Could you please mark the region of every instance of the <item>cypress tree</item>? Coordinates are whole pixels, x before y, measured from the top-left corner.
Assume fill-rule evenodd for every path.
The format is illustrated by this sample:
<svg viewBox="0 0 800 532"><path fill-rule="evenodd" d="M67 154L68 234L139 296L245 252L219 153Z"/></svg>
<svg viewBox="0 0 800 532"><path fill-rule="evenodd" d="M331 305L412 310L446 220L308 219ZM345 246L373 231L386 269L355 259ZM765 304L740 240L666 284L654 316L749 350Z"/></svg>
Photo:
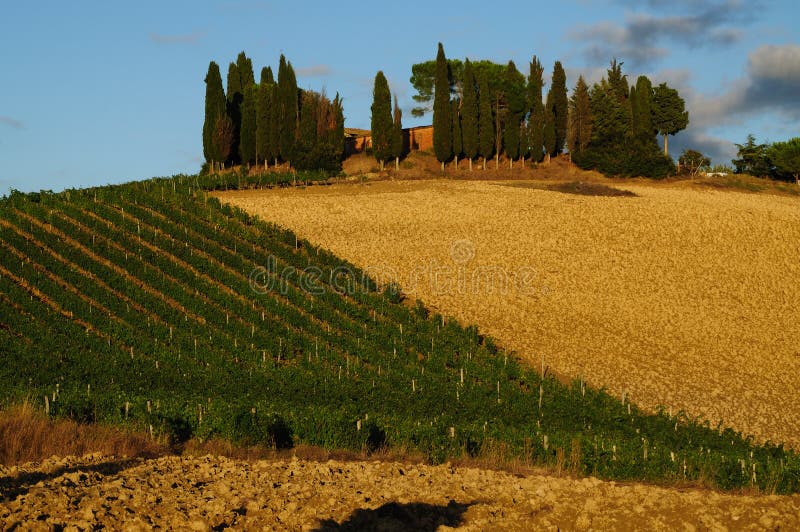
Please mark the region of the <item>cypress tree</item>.
<svg viewBox="0 0 800 532"><path fill-rule="evenodd" d="M228 160L232 153L233 139L233 124L227 113L219 117L214 126L213 141L215 154L215 158L220 162Z"/></svg>
<svg viewBox="0 0 800 532"><path fill-rule="evenodd" d="M568 148L571 155L585 149L588 145L591 138L592 119L591 114L589 92L588 86L582 76L579 77L570 100L568 136Z"/></svg>
<svg viewBox="0 0 800 532"><path fill-rule="evenodd" d="M673 135L687 127L688 123L688 111L685 111L685 102L679 95L678 91L667 86L666 83L662 83L654 89L651 115L653 120L653 124L658 133L662 134L664 139L664 155L668 156L668 135Z"/></svg>
<svg viewBox="0 0 800 532"><path fill-rule="evenodd" d="M242 117L240 133L239 152L240 161L244 165L249 165L256 160L257 153L256 140L256 133L257 121L256 110L257 88L256 84L251 84L244 88L244 95L241 109Z"/></svg>
<svg viewBox="0 0 800 532"><path fill-rule="evenodd" d="M345 139L344 132L344 120L342 100L338 92L333 101L333 126L330 132L330 143L332 147L332 154L337 164L339 171L341 168L341 163L344 153L344 143Z"/></svg>
<svg viewBox="0 0 800 532"><path fill-rule="evenodd" d="M279 97L280 95L277 83L273 83L269 88L270 97L269 98L269 120L268 127L269 149L269 158L273 160L275 166L277 166L280 155L280 134L281 130L280 123L281 118L280 115L281 110Z"/></svg>
<svg viewBox="0 0 800 532"><path fill-rule="evenodd" d="M528 79L528 95L529 115L527 127L527 143L530 149L532 161L537 163L541 161L543 157L545 109L542 101L543 73L543 68L537 57L533 56L530 65L530 71Z"/></svg>
<svg viewBox="0 0 800 532"><path fill-rule="evenodd" d="M556 142L554 154L562 153L565 145L568 117L568 102L566 82L566 74L560 61L556 61L554 66L550 91L553 93L552 110L554 117L555 136Z"/></svg>
<svg viewBox="0 0 800 532"><path fill-rule="evenodd" d="M217 121L226 114L226 107L225 96L219 66L211 60L205 80L206 86L205 109L205 117L203 129L203 147L205 159L210 165L212 173L215 169L215 163L220 162L218 151L214 141Z"/></svg>
<svg viewBox="0 0 800 532"><path fill-rule="evenodd" d="M229 66L227 77L227 113L230 119L232 131L232 140L231 149L228 156L233 158L235 163L238 155L239 137L241 122L241 106L243 99L243 89L241 84L241 80L237 64L232 62Z"/></svg>
<svg viewBox="0 0 800 532"><path fill-rule="evenodd" d="M260 85L268 84L272 84L275 82L272 70L270 66L266 66L262 68L260 75Z"/></svg>
<svg viewBox="0 0 800 532"><path fill-rule="evenodd" d="M292 164L295 168L303 170L309 170L319 166L318 153L319 155L317 134L318 128L318 113L321 101L318 101L317 95L309 91L303 91L300 109L300 121L297 133L296 148Z"/></svg>
<svg viewBox="0 0 800 532"><path fill-rule="evenodd" d="M298 92L296 79L291 63L286 61L285 57L281 54L278 78L279 104L279 152L282 159L291 162L293 158L298 120Z"/></svg>
<svg viewBox="0 0 800 532"><path fill-rule="evenodd" d="M506 108L504 130L504 140L506 155L508 156L510 167L513 167L513 160L520 156L520 126L525 110L526 105L525 82L524 78L517 69L513 61L509 61L505 71L505 81L504 79Z"/></svg>
<svg viewBox="0 0 800 532"><path fill-rule="evenodd" d="M557 145L555 118L553 110L554 108L552 100L553 91L549 91L548 94L547 101L545 107L544 127L543 136L546 159L549 162L550 157L556 155Z"/></svg>
<svg viewBox="0 0 800 532"><path fill-rule="evenodd" d="M262 83L257 86L256 97L256 151L255 156L257 164L263 159L265 172L268 168L268 162L272 154L270 148L269 136L270 124L270 106L271 84L264 81L264 76L262 76Z"/></svg>
<svg viewBox="0 0 800 532"><path fill-rule="evenodd" d="M438 47L434 85L433 130L433 141L435 154L440 163L443 173L445 163L452 155L451 121L450 114L450 81L448 71L448 66L442 44L438 43Z"/></svg>
<svg viewBox="0 0 800 532"><path fill-rule="evenodd" d="M391 141L391 154L395 159L395 170L399 170L399 159L403 154L403 143L402 120L402 111L398 104L397 95L394 96L393 117L393 123Z"/></svg>
<svg viewBox="0 0 800 532"><path fill-rule="evenodd" d="M656 131L653 125L652 116L652 109L653 89L652 84L646 76L638 76L636 84L636 107L634 111L636 119L634 127L634 133L637 138L647 142L652 142L655 138Z"/></svg>
<svg viewBox="0 0 800 532"><path fill-rule="evenodd" d="M458 159L463 150L463 141L461 119L459 108L460 104L460 100L453 98L451 106L452 128L451 135L453 143L453 151L455 166L458 170Z"/></svg>
<svg viewBox="0 0 800 532"><path fill-rule="evenodd" d="M255 84L254 72L251 59L246 56L244 50L238 54L236 62L240 77L240 82L243 89L245 89L249 86Z"/></svg>
<svg viewBox="0 0 800 532"><path fill-rule="evenodd" d="M464 78L462 82L461 122L463 151L469 162L469 169L472 170L472 165L473 159L478 155L478 102L476 81L471 62L467 59L465 63L464 72Z"/></svg>
<svg viewBox="0 0 800 532"><path fill-rule="evenodd" d="M393 155L392 145L393 129L393 123L391 101L391 94L389 89L388 82L382 71L378 71L374 80L373 97L373 102L371 108L371 134L373 155L379 163L381 172L384 170L384 164L387 159Z"/></svg>
<svg viewBox="0 0 800 532"><path fill-rule="evenodd" d="M483 159L483 169L486 170L486 159L490 157L494 154L495 140L494 119L492 111L492 102L493 96L489 89L488 83L485 76L479 76L479 91L478 95L479 107L479 153Z"/></svg>

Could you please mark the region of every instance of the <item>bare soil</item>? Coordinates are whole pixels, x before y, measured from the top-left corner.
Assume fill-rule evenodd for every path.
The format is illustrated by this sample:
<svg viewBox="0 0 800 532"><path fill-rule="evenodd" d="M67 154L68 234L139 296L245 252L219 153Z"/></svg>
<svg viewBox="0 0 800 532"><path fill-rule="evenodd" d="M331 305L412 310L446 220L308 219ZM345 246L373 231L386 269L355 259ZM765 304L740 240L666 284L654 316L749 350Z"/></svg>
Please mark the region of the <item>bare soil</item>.
<svg viewBox="0 0 800 532"><path fill-rule="evenodd" d="M601 530L703 530L800 530L800 494L792 497L728 495L696 489L667 489L644 485L604 482L594 478L573 479L539 475L515 476L508 473L443 465L433 466L395 462L318 462L295 459L251 461L239 461L221 457L164 457L152 459L123 459L98 454L81 457L55 458L0 470L0 529L91 529L101 528L135 530L159 528L199 530L246 529L289 530L519 530L531 529Z"/></svg>

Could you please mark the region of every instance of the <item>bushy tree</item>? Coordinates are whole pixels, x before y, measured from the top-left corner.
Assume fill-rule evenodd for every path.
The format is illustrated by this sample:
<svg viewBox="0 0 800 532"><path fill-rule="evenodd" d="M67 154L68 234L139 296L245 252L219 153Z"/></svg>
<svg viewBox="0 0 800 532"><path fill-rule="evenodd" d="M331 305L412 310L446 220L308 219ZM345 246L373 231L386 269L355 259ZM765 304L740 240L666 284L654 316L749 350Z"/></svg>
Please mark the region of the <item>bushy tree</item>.
<svg viewBox="0 0 800 532"><path fill-rule="evenodd" d="M771 173L771 164L767 153L768 145L764 144L757 144L754 134L748 134L745 144L735 144L738 148L737 158L732 161L736 174L747 174L759 177L768 177Z"/></svg>
<svg viewBox="0 0 800 532"><path fill-rule="evenodd" d="M666 83L662 83L654 89L652 101L652 112L653 126L664 137L664 154L668 156L668 135L674 135L688 126L688 111L685 110L685 102L679 95L678 91L667 86Z"/></svg>
<svg viewBox="0 0 800 532"><path fill-rule="evenodd" d="M478 107L478 96L477 83L471 62L467 59L464 68L464 77L462 85L461 118L462 138L463 150L464 154L469 161L469 169L472 170L472 164L473 160L478 154L478 144L479 140L478 129L479 116Z"/></svg>
<svg viewBox="0 0 800 532"><path fill-rule="evenodd" d="M373 97L373 102L371 108L371 131L372 149L373 155L379 163L381 172L383 171L385 161L392 157L392 146L393 124L391 101L391 95L387 80L382 71L378 71L374 80Z"/></svg>
<svg viewBox="0 0 800 532"><path fill-rule="evenodd" d="M796 137L786 141L773 143L767 151L767 155L774 166L777 176L783 178L787 178L791 176L800 187L800 137Z"/></svg>
<svg viewBox="0 0 800 532"><path fill-rule="evenodd" d="M341 168L341 158L344 140L341 101L338 95L332 102L323 94L312 91L302 91L300 107L300 122L298 127L294 158L291 164L298 170L321 170L333 173L338 172Z"/></svg>
<svg viewBox="0 0 800 532"><path fill-rule="evenodd" d="M444 172L444 164L452 157L452 148L450 106L450 81L448 73L448 66L442 44L439 42L436 63L436 70L434 84L433 133L434 152L441 165L442 172Z"/></svg>
<svg viewBox="0 0 800 532"><path fill-rule="evenodd" d="M214 159L222 162L228 160L232 153L233 149L234 131L232 121L228 115L224 113L216 122L214 128L213 141L215 154Z"/></svg>
<svg viewBox="0 0 800 532"><path fill-rule="evenodd" d="M711 162L710 159L698 151L685 148L679 158L679 162L681 173L690 175L694 177L703 169L709 167Z"/></svg>
<svg viewBox="0 0 800 532"><path fill-rule="evenodd" d="M530 70L528 78L527 95L529 110L527 126L527 142L533 162L540 162L543 157L545 112L544 105L542 101L543 73L543 68L537 57L533 56L530 65Z"/></svg>

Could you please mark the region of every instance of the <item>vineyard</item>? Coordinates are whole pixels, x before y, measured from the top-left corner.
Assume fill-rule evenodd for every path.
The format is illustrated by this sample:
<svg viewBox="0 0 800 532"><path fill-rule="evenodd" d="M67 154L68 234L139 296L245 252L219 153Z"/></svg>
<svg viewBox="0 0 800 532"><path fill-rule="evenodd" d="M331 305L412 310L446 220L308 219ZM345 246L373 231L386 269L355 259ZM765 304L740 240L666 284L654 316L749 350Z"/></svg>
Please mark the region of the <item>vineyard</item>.
<svg viewBox="0 0 800 532"><path fill-rule="evenodd" d="M398 445L422 451L433 463L459 456L491 452L606 478L674 482L702 480L724 489L750 488L786 493L800 491L800 456L781 447L758 445L729 429L714 429L679 414L644 414L634 406L577 381L567 386L548 374L521 365L477 330L404 301L395 286L379 286L358 268L276 226L267 224L206 194L209 190L286 185L296 177L274 174L250 178L231 176L181 176L58 193L12 194L0 202L0 377L5 384L0 398L6 405L28 399L52 416L131 426L178 443L191 438L221 437L239 442L289 447L298 443L368 451ZM325 176L307 175L301 181L322 180Z"/></svg>

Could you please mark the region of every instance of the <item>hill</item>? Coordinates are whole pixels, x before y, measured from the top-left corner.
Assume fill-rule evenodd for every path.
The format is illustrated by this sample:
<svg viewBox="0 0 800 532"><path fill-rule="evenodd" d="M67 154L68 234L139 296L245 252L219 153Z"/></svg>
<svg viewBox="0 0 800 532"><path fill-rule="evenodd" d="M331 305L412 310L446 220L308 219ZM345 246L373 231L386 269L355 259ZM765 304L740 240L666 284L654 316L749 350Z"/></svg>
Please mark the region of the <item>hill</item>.
<svg viewBox="0 0 800 532"><path fill-rule="evenodd" d="M380 286L357 267L294 235L211 198L206 190L292 183L296 176L272 175L247 179L232 176L184 176L59 193L13 194L0 204L0 362L5 404L32 399L52 416L137 427L178 444L189 438L222 437L242 443L264 443L281 448L303 443L333 448L376 450L388 446L420 450L434 463L456 456L490 453L609 478L678 482L703 480L723 488L748 487L788 493L800 489L800 459L779 447L755 444L730 430L714 430L682 417L643 413L600 390L576 382L569 386L524 366L476 330L416 305L404 304L394 286Z"/></svg>

